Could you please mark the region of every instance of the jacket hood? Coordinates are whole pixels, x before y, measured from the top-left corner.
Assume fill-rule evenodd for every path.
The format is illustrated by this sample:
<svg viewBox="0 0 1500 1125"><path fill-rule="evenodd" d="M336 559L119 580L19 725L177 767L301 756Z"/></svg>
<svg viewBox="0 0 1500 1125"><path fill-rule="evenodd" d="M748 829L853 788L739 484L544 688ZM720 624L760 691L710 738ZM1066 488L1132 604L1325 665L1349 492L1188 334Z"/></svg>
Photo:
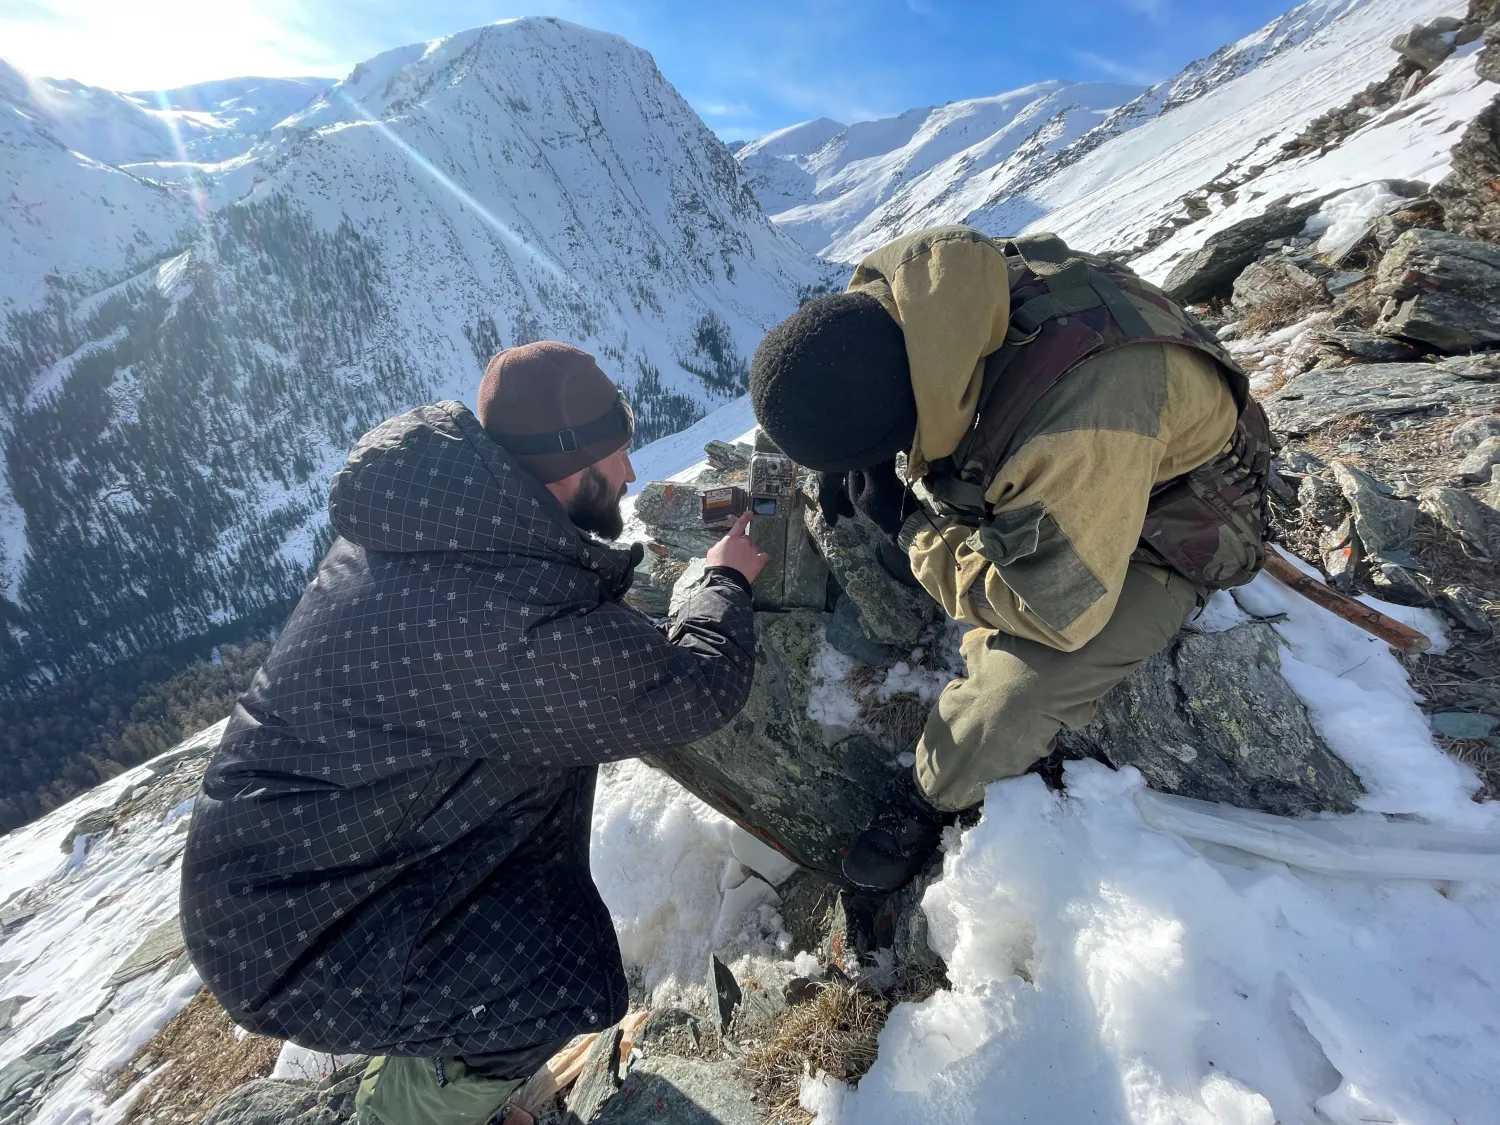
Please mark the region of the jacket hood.
<svg viewBox="0 0 1500 1125"><path fill-rule="evenodd" d="M359 439L331 486L328 511L336 533L369 550L399 553L450 551L561 556L586 564L590 549L554 497L538 482L513 464L505 450L488 436L468 408L454 400L415 409L382 423Z"/></svg>
<svg viewBox="0 0 1500 1125"><path fill-rule="evenodd" d="M1003 344L1009 323L1010 302L1009 271L1001 247L980 232L962 225L922 230L893 241L872 252L858 265L847 288L864 290L874 296L903 329L918 420L908 460L908 478L914 481L926 473L929 463L952 453L974 420L983 378L983 359Z"/></svg>

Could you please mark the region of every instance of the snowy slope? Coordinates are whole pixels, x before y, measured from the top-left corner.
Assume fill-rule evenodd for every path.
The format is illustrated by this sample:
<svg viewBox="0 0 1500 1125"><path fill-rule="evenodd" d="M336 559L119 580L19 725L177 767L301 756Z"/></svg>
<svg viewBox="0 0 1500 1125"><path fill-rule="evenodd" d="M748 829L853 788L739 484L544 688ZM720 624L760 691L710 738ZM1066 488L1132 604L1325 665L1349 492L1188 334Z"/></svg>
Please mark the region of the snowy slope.
<svg viewBox="0 0 1500 1125"><path fill-rule="evenodd" d="M729 154L643 52L618 38L554 20L526 18L380 54L259 138L248 151L220 163L130 164L130 174L75 156L26 119L31 148L15 161L17 178L39 194L46 221L23 229L29 252L0 288L25 314L0 321L0 344L15 358L0 369L0 428L10 485L0 493L0 599L18 625L0 632L0 677L117 658L262 611L298 593L319 548L326 482L356 436L384 417L444 396L471 402L484 359L500 347L551 337L589 349L633 397L643 440L678 429L743 390L748 357L760 336L827 272L761 214ZM165 218L154 227L98 204L81 185L86 170L158 204Z"/></svg>
<svg viewBox="0 0 1500 1125"><path fill-rule="evenodd" d="M737 154L768 211L802 242L840 261L852 262L891 237L927 226L965 221L995 235L1049 229L1091 250L1129 250L1167 217L1181 213L1180 199L1226 173L1270 164L1281 145L1312 119L1388 73L1397 58L1388 43L1397 33L1441 15L1461 15L1466 5L1455 0L1311 0L1144 92L1121 87L1097 87L1101 94L1013 151L961 136L949 142L940 135L964 121L941 119L969 102L851 127L850 132L870 128L876 152L864 151L845 168L838 165L838 141L770 156L748 145ZM937 114L923 129L948 148L947 159L904 166L919 123ZM1395 160L1368 175L1404 176L1413 164L1434 175L1442 171L1433 161ZM1272 185L1251 184L1241 194L1240 209L1270 203ZM1462 97L1437 106L1436 115L1473 116L1474 101ZM1435 140L1447 121L1408 122L1407 130ZM1067 102L1071 86L1051 93L1048 106ZM1201 241L1209 228L1198 223L1183 234ZM1185 252L1185 243L1164 252L1170 257Z"/></svg>
<svg viewBox="0 0 1500 1125"><path fill-rule="evenodd" d="M1072 763L1064 798L1028 776L990 786L984 819L968 832L949 831L944 874L923 900L935 945L948 962L952 988L896 1009L880 1041L880 1059L856 1089L812 1075L802 1099L824 1125L936 1120L958 1125L994 1122L996 1105L1017 1125L1093 1120L1103 1125L1368 1125L1493 1125L1500 1092L1500 883L1326 876L1158 828L1135 771ZM114 1125L128 1105L100 1106L97 1085L186 1003L200 983L191 967L165 965L114 990L105 981L148 930L174 917L186 808L170 787L140 791L150 771L143 765L0 841L0 895L39 911L0 944L0 996L28 995L0 1049L0 1066L78 1018L94 1017L77 1068L52 1089L33 1120L41 1125ZM771 884L786 876L755 841L655 771L630 761L603 770L594 818L591 862L633 979L654 1004L701 1001L700 968L713 950L746 973L792 955ZM1470 835L1500 876L1500 810L1469 801L1478 779L1435 748L1402 665L1382 644L1262 576L1235 594L1216 594L1199 627L1227 628L1253 614L1279 622L1285 672L1320 730L1357 770L1368 791L1359 814L1327 820L1399 834L1414 817ZM112 806L135 791L135 816L65 858L57 847L82 812ZM660 476L689 467L696 454L670 439L639 454ZM726 408L694 440L739 438L744 415ZM1381 605L1431 634L1441 649L1442 628L1427 611ZM212 744L218 725L188 743ZM288 1069L308 1055L288 1047ZM795 971L816 971L804 954Z"/></svg>
<svg viewBox="0 0 1500 1125"><path fill-rule="evenodd" d="M909 213L913 205L896 200L946 195L971 177L999 174L997 170L1029 165L1091 130L1113 109L1137 95L1140 88L1115 84L1048 81L996 96L907 111L898 117L860 123L832 132L838 125L825 118L791 127L747 145L735 153L764 209L808 250L842 260L859 257L849 249L875 214L887 216L875 223L890 225L892 215Z"/></svg>

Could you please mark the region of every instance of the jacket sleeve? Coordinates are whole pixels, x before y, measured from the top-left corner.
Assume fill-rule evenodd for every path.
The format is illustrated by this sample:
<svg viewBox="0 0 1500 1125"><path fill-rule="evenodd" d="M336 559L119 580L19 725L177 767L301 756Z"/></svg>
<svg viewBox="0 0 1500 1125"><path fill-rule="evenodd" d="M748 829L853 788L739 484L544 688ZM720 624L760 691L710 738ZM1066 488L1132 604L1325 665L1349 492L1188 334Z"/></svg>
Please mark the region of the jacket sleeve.
<svg viewBox="0 0 1500 1125"><path fill-rule="evenodd" d="M1185 349L1146 344L1129 357L1119 351L1100 358L1092 372L1077 372L1082 379L1101 378L1101 391L1039 404L1042 423L1002 465L985 494L994 514L981 528L917 516L903 530L915 576L953 618L1073 652L1094 637L1112 617L1154 486L1206 462L1224 448L1237 416L1232 396L1210 362ZM1160 393L1151 392L1153 370L1162 374Z"/></svg>
<svg viewBox="0 0 1500 1125"><path fill-rule="evenodd" d="M493 667L496 710L491 724L498 741L496 751L520 764L543 768L565 768L642 755L697 740L721 728L745 705L754 671L753 617L748 586L738 573L709 567L705 579L664 633L639 612L612 600L585 611L543 619Z"/></svg>

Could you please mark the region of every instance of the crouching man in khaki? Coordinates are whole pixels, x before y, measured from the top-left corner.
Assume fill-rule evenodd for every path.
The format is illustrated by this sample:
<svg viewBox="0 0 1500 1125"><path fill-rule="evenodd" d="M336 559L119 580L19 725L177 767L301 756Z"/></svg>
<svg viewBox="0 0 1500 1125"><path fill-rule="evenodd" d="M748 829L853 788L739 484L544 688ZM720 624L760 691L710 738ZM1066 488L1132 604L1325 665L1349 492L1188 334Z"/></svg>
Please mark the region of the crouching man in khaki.
<svg viewBox="0 0 1500 1125"><path fill-rule="evenodd" d="M843 862L846 879L869 889L894 890L924 865L946 823L983 799L986 783L1023 773L1048 753L1060 728L1086 727L1102 695L1169 642L1210 591L1247 582L1263 563L1266 514L1263 483L1273 449L1264 413L1250 397L1247 377L1196 319L1123 267L1072 250L1050 234L995 241L965 226L918 231L875 250L857 267L847 292L810 302L767 335L750 372L757 422L792 458L820 472L820 507L830 523L862 513L905 548L889 555L958 621L974 626L961 647L969 674L948 684L918 743L914 775L905 775ZM905 453L905 480L898 478L896 454Z"/></svg>

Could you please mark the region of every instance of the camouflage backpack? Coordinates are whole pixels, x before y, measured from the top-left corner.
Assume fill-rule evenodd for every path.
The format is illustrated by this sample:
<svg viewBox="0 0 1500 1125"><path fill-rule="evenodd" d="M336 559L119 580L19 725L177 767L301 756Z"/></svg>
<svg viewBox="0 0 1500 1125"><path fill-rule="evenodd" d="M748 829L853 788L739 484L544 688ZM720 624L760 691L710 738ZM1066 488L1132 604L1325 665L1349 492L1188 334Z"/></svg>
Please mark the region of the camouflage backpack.
<svg viewBox="0 0 1500 1125"><path fill-rule="evenodd" d="M1196 319L1122 265L1069 249L1056 235L1038 234L998 242L1010 266L1012 312L1005 344L987 359L975 423L953 454L932 466L927 479L934 496L949 514L980 522L991 518L983 493L1007 457L1027 414L1051 388L1084 360L1125 345L1146 342L1170 343L1196 348L1216 361L1240 408L1236 426L1224 451L1202 466L1157 486L1152 494L1134 559L1172 568L1205 587L1220 589L1247 583L1264 564L1268 515L1265 481L1275 446L1264 411L1251 396L1247 376L1217 341Z"/></svg>

